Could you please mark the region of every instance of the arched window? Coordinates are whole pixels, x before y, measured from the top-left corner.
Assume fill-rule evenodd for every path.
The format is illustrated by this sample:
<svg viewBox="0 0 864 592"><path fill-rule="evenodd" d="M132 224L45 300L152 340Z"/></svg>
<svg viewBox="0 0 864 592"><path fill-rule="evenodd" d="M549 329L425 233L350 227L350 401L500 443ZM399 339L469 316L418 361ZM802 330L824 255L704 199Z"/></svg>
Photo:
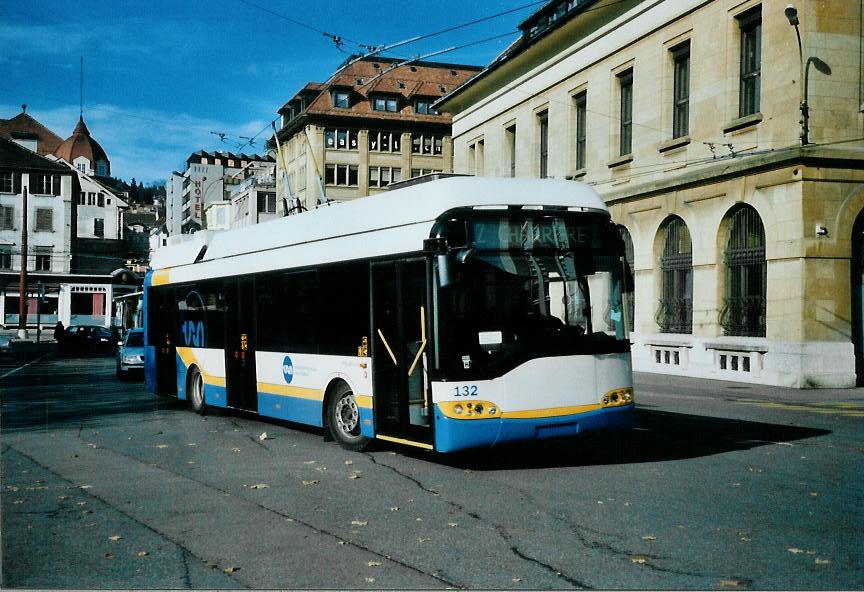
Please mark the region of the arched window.
<svg viewBox="0 0 864 592"><path fill-rule="evenodd" d="M726 269L726 291L724 305L720 314L720 323L726 336L740 336L764 337L766 333L766 281L765 236L763 224L759 215L754 208L744 205L735 209L730 216L729 232L724 255L724 262Z"/></svg>
<svg viewBox="0 0 864 592"><path fill-rule="evenodd" d="M655 318L662 333L692 333L692 244L688 228L681 218L673 217L666 224L664 230L664 246L660 261L661 277L661 296L659 309Z"/></svg>
<svg viewBox="0 0 864 592"><path fill-rule="evenodd" d="M632 239L630 234L626 227L622 225L618 225L618 229L625 246L625 256L626 262L629 268L630 277L635 283L634 264L634 249ZM631 332L634 328L635 314L635 289L623 293L624 304L627 312L627 327Z"/></svg>

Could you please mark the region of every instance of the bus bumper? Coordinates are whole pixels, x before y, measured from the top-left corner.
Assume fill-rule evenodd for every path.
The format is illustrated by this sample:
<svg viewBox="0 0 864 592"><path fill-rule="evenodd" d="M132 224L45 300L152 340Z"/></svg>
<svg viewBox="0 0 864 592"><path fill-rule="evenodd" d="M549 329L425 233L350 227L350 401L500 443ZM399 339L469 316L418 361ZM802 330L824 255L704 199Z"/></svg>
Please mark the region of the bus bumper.
<svg viewBox="0 0 864 592"><path fill-rule="evenodd" d="M634 404L618 407L601 409L578 414L530 419L490 419L462 420L449 418L436 409L435 449L440 452L451 452L464 449L494 446L513 442L572 437L587 433L618 432L632 429L634 422Z"/></svg>

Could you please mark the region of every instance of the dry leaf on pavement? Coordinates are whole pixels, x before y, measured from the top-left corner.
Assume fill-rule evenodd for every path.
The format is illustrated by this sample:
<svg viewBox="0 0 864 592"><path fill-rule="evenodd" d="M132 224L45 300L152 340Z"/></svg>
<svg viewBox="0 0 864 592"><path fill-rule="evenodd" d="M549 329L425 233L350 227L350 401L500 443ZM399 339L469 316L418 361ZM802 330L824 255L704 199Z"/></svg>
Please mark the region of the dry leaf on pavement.
<svg viewBox="0 0 864 592"><path fill-rule="evenodd" d="M315 485L319 483L319 480L303 480L302 483L304 486Z"/></svg>
<svg viewBox="0 0 864 592"><path fill-rule="evenodd" d="M636 555L630 557L631 562L641 565L642 565L646 564L648 559L646 556L642 555Z"/></svg>
<svg viewBox="0 0 864 592"><path fill-rule="evenodd" d="M262 489L269 488L269 485L264 483L259 483L250 486L250 489Z"/></svg>

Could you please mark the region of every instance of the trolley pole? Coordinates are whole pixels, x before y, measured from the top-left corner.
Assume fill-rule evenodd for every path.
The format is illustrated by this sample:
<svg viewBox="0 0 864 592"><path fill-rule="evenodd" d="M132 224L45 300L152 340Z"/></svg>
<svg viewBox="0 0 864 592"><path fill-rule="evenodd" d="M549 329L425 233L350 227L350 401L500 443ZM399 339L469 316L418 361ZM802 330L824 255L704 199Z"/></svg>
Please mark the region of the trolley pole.
<svg viewBox="0 0 864 592"><path fill-rule="evenodd" d="M28 187L22 187L22 226L21 249L21 267L19 279L19 317L18 338L25 341L27 337L27 291L28 293L27 278L28 248Z"/></svg>

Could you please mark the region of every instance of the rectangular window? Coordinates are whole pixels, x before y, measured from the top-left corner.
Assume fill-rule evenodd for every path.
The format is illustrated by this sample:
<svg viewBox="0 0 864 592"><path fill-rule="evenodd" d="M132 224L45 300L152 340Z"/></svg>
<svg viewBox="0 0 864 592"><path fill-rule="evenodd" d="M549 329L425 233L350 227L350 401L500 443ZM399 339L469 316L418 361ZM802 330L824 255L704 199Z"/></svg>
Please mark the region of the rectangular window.
<svg viewBox="0 0 864 592"><path fill-rule="evenodd" d="M369 166L369 187L385 187L392 183L400 182L401 178L401 168L397 167L391 167Z"/></svg>
<svg viewBox="0 0 864 592"><path fill-rule="evenodd" d="M428 100L417 100L415 103L415 112L419 114L437 115L439 113L432 106L432 101Z"/></svg>
<svg viewBox="0 0 864 592"><path fill-rule="evenodd" d="M0 192L7 193L13 193L13 172L0 172Z"/></svg>
<svg viewBox="0 0 864 592"><path fill-rule="evenodd" d="M516 177L516 125L512 125L512 126L505 128L505 143L509 160L509 177Z"/></svg>
<svg viewBox="0 0 864 592"><path fill-rule="evenodd" d="M258 213L276 213L276 192L260 192L257 194L258 202Z"/></svg>
<svg viewBox="0 0 864 592"><path fill-rule="evenodd" d="M689 78L690 62L690 42L688 41L671 49L674 67L673 72L673 138L680 138L689 135L689 90L690 82Z"/></svg>
<svg viewBox="0 0 864 592"><path fill-rule="evenodd" d="M35 223L34 230L37 232L49 232L53 231L53 210L49 208L37 208L35 211Z"/></svg>
<svg viewBox="0 0 864 592"><path fill-rule="evenodd" d="M104 193L100 192L97 195L97 204L100 208L105 206L105 198Z"/></svg>
<svg viewBox="0 0 864 592"><path fill-rule="evenodd" d="M327 129L325 132L325 146L327 149L348 150L358 150L358 136L359 132L357 130L335 129Z"/></svg>
<svg viewBox="0 0 864 592"><path fill-rule="evenodd" d="M96 193L94 192L89 192L88 195L88 199L87 204L90 205L96 205Z"/></svg>
<svg viewBox="0 0 864 592"><path fill-rule="evenodd" d="M8 270L12 269L12 252L11 247L3 246L5 247L0 247L0 269Z"/></svg>
<svg viewBox="0 0 864 592"><path fill-rule="evenodd" d="M346 91L333 91L332 95L333 101L333 106L337 108L346 109L350 108L349 93Z"/></svg>
<svg viewBox="0 0 864 592"><path fill-rule="evenodd" d="M443 137L434 135L414 134L412 137L412 153L417 154L430 154L439 155L443 154Z"/></svg>
<svg viewBox="0 0 864 592"><path fill-rule="evenodd" d="M397 112L398 110L398 100L394 98L387 98L380 97L372 99L372 106L374 111Z"/></svg>
<svg viewBox="0 0 864 592"><path fill-rule="evenodd" d="M624 156L632 153L632 121L633 99L633 70L630 69L618 75L620 98L620 118L619 155Z"/></svg>
<svg viewBox="0 0 864 592"><path fill-rule="evenodd" d="M537 118L539 130L539 174L540 178L546 178L548 175L548 111L544 111L538 114Z"/></svg>
<svg viewBox="0 0 864 592"><path fill-rule="evenodd" d="M755 114L760 110L761 47L761 7L757 7L737 17L741 35L740 50L740 78L739 117Z"/></svg>
<svg viewBox="0 0 864 592"><path fill-rule="evenodd" d="M441 170L431 169L411 168L411 178L418 177L422 175L438 173L442 172Z"/></svg>
<svg viewBox="0 0 864 592"><path fill-rule="evenodd" d="M478 140L469 146L468 153L468 168L470 174L483 175L484 171L485 149L485 140Z"/></svg>
<svg viewBox="0 0 864 592"><path fill-rule="evenodd" d="M2 206L0 209L0 230L14 230L14 206Z"/></svg>
<svg viewBox="0 0 864 592"><path fill-rule="evenodd" d="M60 180L62 178L58 175L51 175L35 173L30 173L30 193L34 194L49 195L60 195Z"/></svg>
<svg viewBox="0 0 864 592"><path fill-rule="evenodd" d="M586 166L586 135L587 113L587 91L582 91L574 97L575 117L575 170L583 170Z"/></svg>
<svg viewBox="0 0 864 592"><path fill-rule="evenodd" d="M325 167L325 184L329 185L344 186L356 186L358 183L358 168L356 165L328 164Z"/></svg>
<svg viewBox="0 0 864 592"><path fill-rule="evenodd" d="M94 218L94 236L102 238L104 235L104 219L100 218Z"/></svg>
<svg viewBox="0 0 864 592"><path fill-rule="evenodd" d="M401 132L369 131L369 138L368 143L370 151L389 152L401 152Z"/></svg>
<svg viewBox="0 0 864 592"><path fill-rule="evenodd" d="M38 252L35 255L35 271L51 271L51 256L50 252L44 252L46 251Z"/></svg>

